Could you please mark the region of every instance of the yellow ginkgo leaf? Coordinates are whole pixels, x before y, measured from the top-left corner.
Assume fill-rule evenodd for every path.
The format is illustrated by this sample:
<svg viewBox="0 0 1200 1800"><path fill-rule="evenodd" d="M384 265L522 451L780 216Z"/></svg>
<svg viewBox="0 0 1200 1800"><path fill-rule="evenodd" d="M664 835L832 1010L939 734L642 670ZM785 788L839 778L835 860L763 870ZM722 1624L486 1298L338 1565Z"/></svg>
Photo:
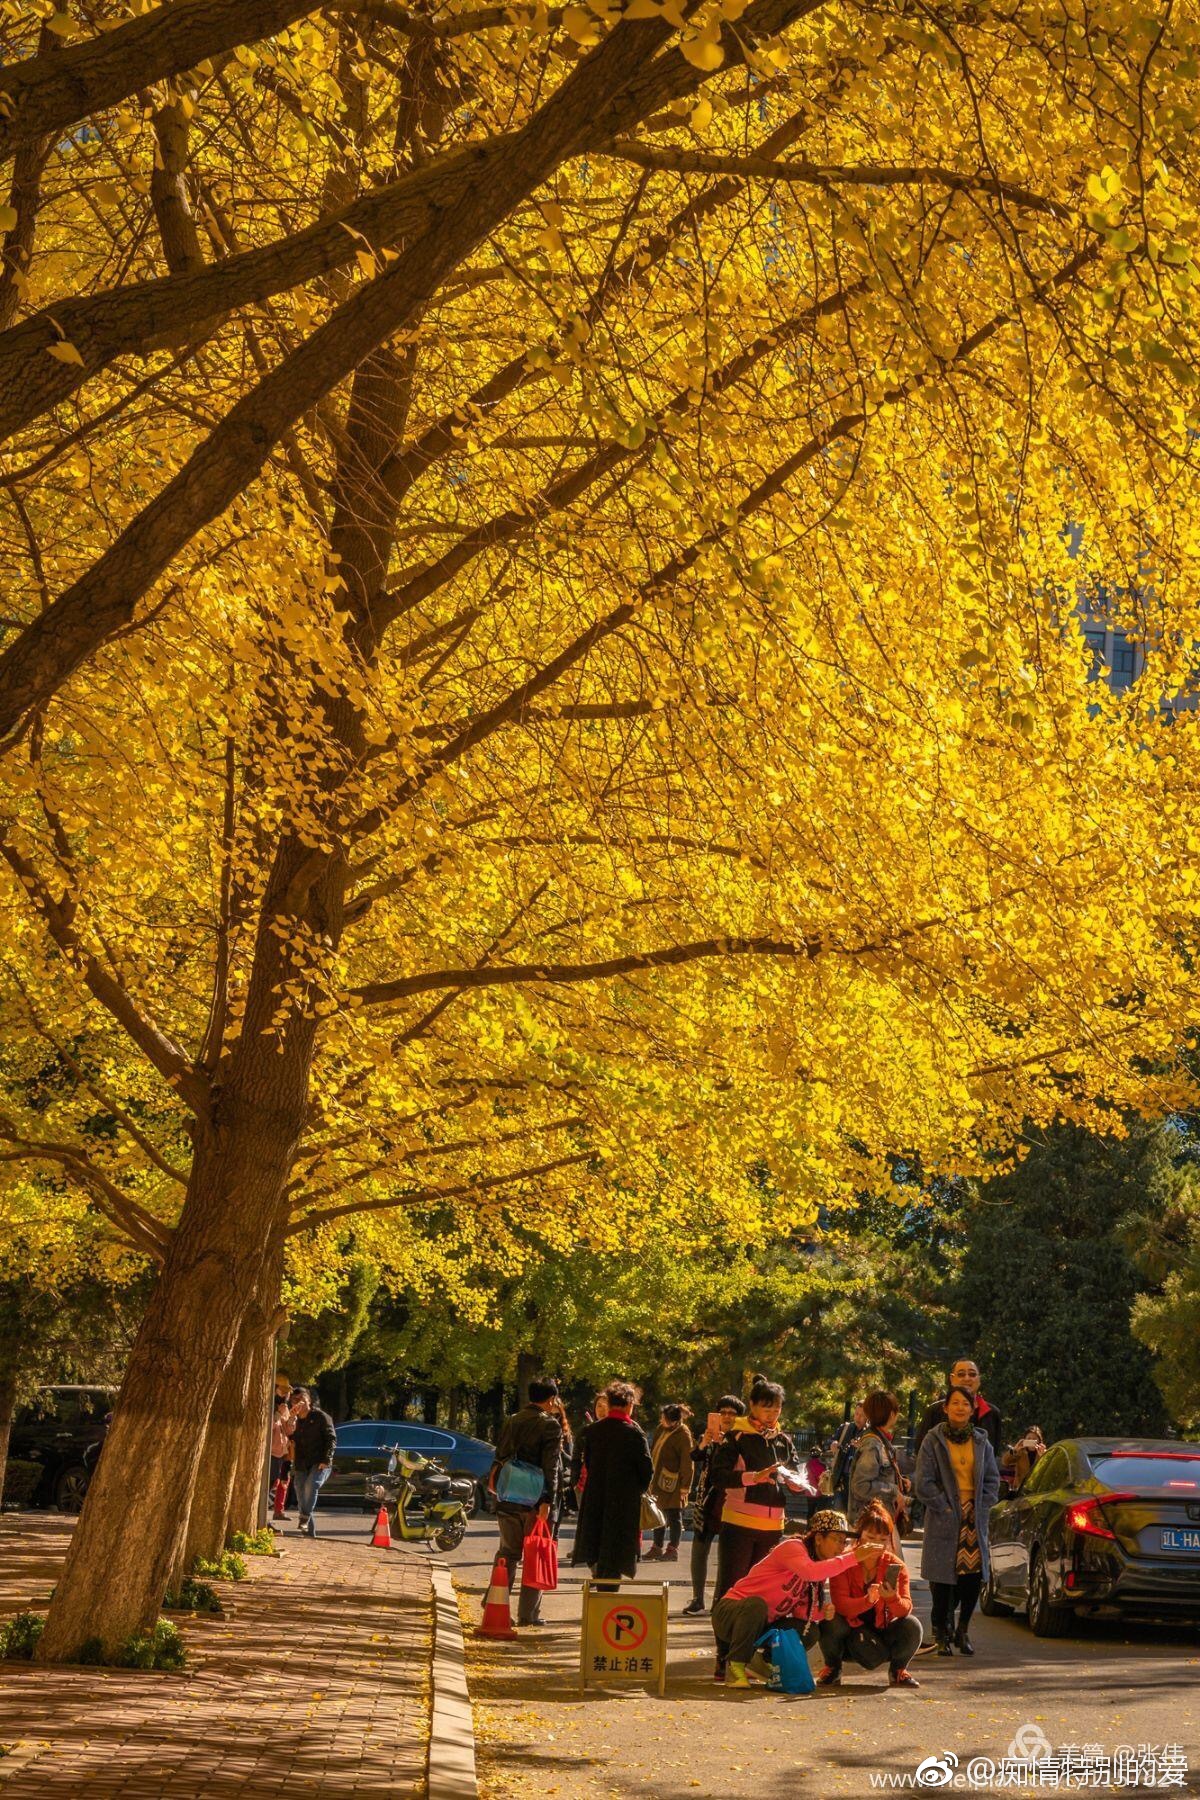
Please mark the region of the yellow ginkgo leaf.
<svg viewBox="0 0 1200 1800"><path fill-rule="evenodd" d="M65 339L48 346L46 352L59 361L74 366L84 367L84 360L81 354L73 344Z"/></svg>
<svg viewBox="0 0 1200 1800"><path fill-rule="evenodd" d="M18 210L10 205L0 205L0 231L8 232L14 229L18 220Z"/></svg>
<svg viewBox="0 0 1200 1800"><path fill-rule="evenodd" d="M599 23L585 8L578 6L569 6L564 10L562 22L569 35L583 47L589 47L599 42Z"/></svg>
<svg viewBox="0 0 1200 1800"><path fill-rule="evenodd" d="M701 35L686 41L681 45L682 54L692 66L706 73L712 72L720 68L724 61L724 50L715 37L707 34Z"/></svg>

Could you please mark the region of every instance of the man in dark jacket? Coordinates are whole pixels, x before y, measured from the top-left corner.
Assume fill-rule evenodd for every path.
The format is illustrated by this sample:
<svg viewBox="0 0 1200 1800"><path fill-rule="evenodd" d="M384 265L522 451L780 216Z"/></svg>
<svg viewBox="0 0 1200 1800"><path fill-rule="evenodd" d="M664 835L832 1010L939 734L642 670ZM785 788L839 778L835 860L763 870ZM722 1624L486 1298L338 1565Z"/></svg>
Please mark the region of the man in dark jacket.
<svg viewBox="0 0 1200 1800"><path fill-rule="evenodd" d="M608 1414L588 1427L584 1457L585 1479L572 1559L574 1564L586 1564L597 1580L614 1582L635 1575L640 1542L642 1498L653 1479L653 1464L645 1434L632 1418L637 1396L631 1384L616 1380L607 1387Z"/></svg>
<svg viewBox="0 0 1200 1800"><path fill-rule="evenodd" d="M552 1379L531 1380L528 1402L505 1421L499 1436L495 1460L488 1481L493 1491L500 1468L511 1460L542 1469L543 1489L540 1503L535 1506L521 1506L501 1500L497 1510L502 1554L506 1563L510 1590L514 1584L525 1540L536 1518L549 1519L559 1500L561 1479L562 1426L553 1409L558 1399L558 1386ZM521 1586L518 1602L517 1625L541 1625L541 1591Z"/></svg>
<svg viewBox="0 0 1200 1800"><path fill-rule="evenodd" d="M947 1390L954 1387L964 1388L975 1397L974 1427L985 1431L998 1460L1003 1450L1003 1423L1001 1413L981 1394L981 1374L977 1365L971 1358L959 1357L950 1369ZM919 1452L923 1440L929 1430L942 1423L945 1417L944 1396L927 1409L916 1432L914 1452Z"/></svg>
<svg viewBox="0 0 1200 1800"><path fill-rule="evenodd" d="M292 1414L290 1433L294 1449L293 1480L299 1512L298 1529L316 1537L314 1516L320 1490L331 1471L336 1442L335 1427L329 1415L313 1403L309 1389L297 1388L292 1391L289 1402Z"/></svg>

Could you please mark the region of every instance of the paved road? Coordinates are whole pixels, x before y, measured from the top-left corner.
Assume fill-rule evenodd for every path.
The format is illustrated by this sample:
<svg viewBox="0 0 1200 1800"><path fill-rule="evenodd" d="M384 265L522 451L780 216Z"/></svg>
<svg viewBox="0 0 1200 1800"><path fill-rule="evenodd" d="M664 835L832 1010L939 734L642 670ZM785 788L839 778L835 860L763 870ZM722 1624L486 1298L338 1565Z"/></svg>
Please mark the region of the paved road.
<svg viewBox="0 0 1200 1800"><path fill-rule="evenodd" d="M583 1701L577 1694L579 1574L565 1566L559 1591L546 1599L547 1629L522 1634L519 1644L478 1644L471 1669L486 1794L669 1800L709 1793L723 1800L766 1800L770 1788L782 1796L868 1795L878 1790L871 1778L883 1771L911 1772L930 1754L953 1752L964 1771L972 1756L1002 1757L1021 1725L1037 1725L1052 1745L1182 1745L1192 1767L1181 1791L1200 1795L1200 1632L1177 1627L1093 1623L1065 1640L1036 1640L1021 1620L978 1618L972 1633L978 1653L975 1659L919 1657L915 1666L923 1685L919 1694L888 1693L882 1676L853 1671L840 1692L795 1701L762 1693L728 1694L711 1682L712 1640L707 1621L676 1616L688 1596L686 1562L644 1566L642 1573L672 1582L667 1701L631 1690ZM478 1518L450 1560L462 1591L482 1595L498 1543L494 1523ZM368 1539L370 1522L364 1515L329 1511L321 1526L331 1534ZM1136 1782L1108 1791L1127 1797L1156 1791ZM918 1611L928 1619L928 1590L914 1578ZM1018 1786L974 1791L1016 1793L1035 1791ZM569 1556L569 1530L561 1548Z"/></svg>

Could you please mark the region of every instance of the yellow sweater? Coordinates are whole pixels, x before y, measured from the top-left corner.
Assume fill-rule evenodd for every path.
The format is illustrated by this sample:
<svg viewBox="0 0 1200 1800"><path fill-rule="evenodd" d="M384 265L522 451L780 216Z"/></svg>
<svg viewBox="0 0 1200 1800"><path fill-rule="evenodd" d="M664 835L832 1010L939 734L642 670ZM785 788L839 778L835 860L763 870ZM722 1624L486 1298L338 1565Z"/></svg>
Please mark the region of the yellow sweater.
<svg viewBox="0 0 1200 1800"><path fill-rule="evenodd" d="M969 1438L963 1443L956 1443L947 1437L946 1444L954 1474L958 1485L960 1505L964 1508L975 1501L975 1453L973 1439Z"/></svg>

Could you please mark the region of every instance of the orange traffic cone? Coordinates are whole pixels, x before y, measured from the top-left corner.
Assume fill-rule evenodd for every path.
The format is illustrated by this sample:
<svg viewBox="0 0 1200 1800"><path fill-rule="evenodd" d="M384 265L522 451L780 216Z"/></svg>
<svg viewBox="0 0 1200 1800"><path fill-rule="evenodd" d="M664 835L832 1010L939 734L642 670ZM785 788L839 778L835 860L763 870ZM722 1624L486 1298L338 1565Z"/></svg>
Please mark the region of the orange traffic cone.
<svg viewBox="0 0 1200 1800"><path fill-rule="evenodd" d="M381 1506L376 1518L373 1535L370 1547L391 1548L392 1542L386 1507Z"/></svg>
<svg viewBox="0 0 1200 1800"><path fill-rule="evenodd" d="M517 1639L517 1634L512 1625L509 1602L508 1567L502 1555L498 1555L494 1565L481 1619L476 1635L501 1639Z"/></svg>

